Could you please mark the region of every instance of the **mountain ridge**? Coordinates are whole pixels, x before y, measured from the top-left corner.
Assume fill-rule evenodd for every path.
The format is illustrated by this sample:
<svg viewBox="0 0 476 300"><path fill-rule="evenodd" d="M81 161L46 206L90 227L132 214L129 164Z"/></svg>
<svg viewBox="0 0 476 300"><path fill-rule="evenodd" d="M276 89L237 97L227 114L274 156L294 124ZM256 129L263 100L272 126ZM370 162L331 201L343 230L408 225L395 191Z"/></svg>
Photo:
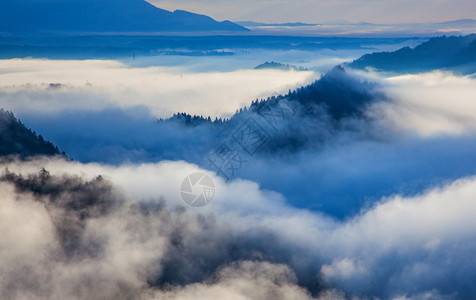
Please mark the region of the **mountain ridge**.
<svg viewBox="0 0 476 300"><path fill-rule="evenodd" d="M43 137L25 126L25 125L10 112L0 108L0 157L13 155L17 155L23 158L38 155L59 155L60 153L57 146L54 146L50 141L45 141Z"/></svg>
<svg viewBox="0 0 476 300"><path fill-rule="evenodd" d="M393 52L375 52L370 54L366 54L348 64L350 67L358 69L373 68L381 71L394 72L419 72L430 71L440 69L455 71L464 74L471 74L476 72L476 34L462 36L444 36L432 38L413 48L405 47Z"/></svg>
<svg viewBox="0 0 476 300"><path fill-rule="evenodd" d="M143 0L1 0L0 5L0 32L24 32L28 33L49 32L153 32L201 32L213 31L228 32L247 31L248 29L229 21L219 22L207 16L180 10L172 12L159 8Z"/></svg>

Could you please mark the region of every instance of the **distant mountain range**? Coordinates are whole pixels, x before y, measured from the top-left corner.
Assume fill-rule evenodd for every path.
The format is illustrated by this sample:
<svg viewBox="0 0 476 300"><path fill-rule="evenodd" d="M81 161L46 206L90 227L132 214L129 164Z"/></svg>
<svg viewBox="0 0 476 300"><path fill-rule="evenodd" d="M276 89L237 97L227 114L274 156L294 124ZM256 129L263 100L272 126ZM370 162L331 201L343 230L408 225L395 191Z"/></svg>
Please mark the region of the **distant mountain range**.
<svg viewBox="0 0 476 300"><path fill-rule="evenodd" d="M437 69L445 69L455 71L464 74L471 74L476 72L476 34L464 36L447 36L432 38L414 48L405 47L393 52L380 52L364 55L358 59L349 64L350 67L359 69L368 68L368 67L383 71L396 72L414 72L429 71Z"/></svg>
<svg viewBox="0 0 476 300"><path fill-rule="evenodd" d="M470 19L462 19L444 22L426 23L381 24L365 22L352 23L345 20L341 20L319 23L264 23L249 21L240 21L235 23L248 28L257 34L273 34L307 36L328 36L367 37L431 37L440 36L443 34L455 34L462 35L476 33L476 20Z"/></svg>
<svg viewBox="0 0 476 300"><path fill-rule="evenodd" d="M226 32L247 31L248 29L228 21L218 22L207 16L201 15L179 10L172 12L158 8L143 0L0 0L0 32L14 33L63 32L89 33L94 32L195 32L200 31L204 32L215 31Z"/></svg>
<svg viewBox="0 0 476 300"><path fill-rule="evenodd" d="M465 26L474 26L476 29L476 20L470 19L459 19L461 20L457 20L444 22L437 23L437 24L448 25Z"/></svg>
<svg viewBox="0 0 476 300"><path fill-rule="evenodd" d="M246 27L259 27L263 26L264 27L283 26L293 27L306 26L314 26L319 24L309 23L296 22L292 23L266 23L250 21L240 21L238 22L234 22L237 24Z"/></svg>

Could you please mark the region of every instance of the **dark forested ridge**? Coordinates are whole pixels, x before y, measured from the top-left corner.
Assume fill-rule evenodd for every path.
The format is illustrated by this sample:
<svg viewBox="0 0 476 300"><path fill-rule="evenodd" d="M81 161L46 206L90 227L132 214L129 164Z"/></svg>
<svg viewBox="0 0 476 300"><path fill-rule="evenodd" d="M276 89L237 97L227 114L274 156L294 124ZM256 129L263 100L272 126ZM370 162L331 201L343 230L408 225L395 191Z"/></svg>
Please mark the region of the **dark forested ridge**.
<svg viewBox="0 0 476 300"><path fill-rule="evenodd" d="M437 69L446 69L451 70L465 74L471 74L476 72L476 34L464 36L445 36L433 38L425 42L414 48L405 47L393 52L380 52L364 55L358 59L349 64L350 67L360 69L370 67L382 71L399 72L414 72L429 71Z"/></svg>
<svg viewBox="0 0 476 300"><path fill-rule="evenodd" d="M189 126L197 126L205 124L221 124L227 121L216 117L212 122L212 120L210 116L206 117L195 115L191 115L187 113L183 112L181 113L175 113L172 117L165 119L160 119L158 120L159 124L162 123L171 123L169 122L183 124Z"/></svg>
<svg viewBox="0 0 476 300"><path fill-rule="evenodd" d="M60 148L64 149L73 159L85 162L102 162L117 164L127 161L146 162L168 159L174 160L185 159L195 162L201 162L206 154L217 147L219 143L228 138L250 118L256 120L273 138L261 149L273 152L285 151L292 152L307 146L319 148L321 142L332 138L333 132L341 129L348 120L366 120L365 112L367 107L380 98L375 92L374 84L361 79L347 72L341 67L336 67L311 84L284 94L251 101L249 105L239 109L230 117L223 118L212 116L195 116L182 111L169 118L152 122L148 119L140 119L120 111L108 111L86 117L82 116L68 115L69 122L81 125L77 131L69 126L62 126L58 129L50 126L43 127L42 133L51 137ZM53 155L58 153L57 149L23 125L10 113L3 111L1 115L1 141L0 155L16 154L25 157L36 155ZM95 127L97 122L103 123L102 118L106 118L107 122L121 122L116 129L120 134L113 134L105 127ZM64 123L64 118L59 118L54 125ZM281 117L281 111L286 115ZM87 133L84 139L83 132ZM90 121L94 126L89 126ZM59 129L59 134L54 132ZM269 124L275 122L280 124Z"/></svg>
<svg viewBox="0 0 476 300"><path fill-rule="evenodd" d="M169 125L176 125L184 129L184 132L195 130L208 130L212 136L216 136L217 141L225 138L246 123L249 118L253 119L260 123L263 129L273 133L273 138L262 148L263 152L293 152L308 146L319 146L321 142L330 138L334 130L342 130L348 120L365 120L367 117L365 113L367 106L374 102L384 98L384 96L376 92L375 84L366 81L362 81L358 78L348 74L342 66L338 66L333 69L311 84L289 92L284 95L274 96L259 100L255 100L248 106L241 108L229 119L212 118L181 113L175 114L172 118L158 120L158 130L169 130ZM202 141L190 146L196 149L211 142Z"/></svg>
<svg viewBox="0 0 476 300"><path fill-rule="evenodd" d="M366 105L376 99L373 92L375 85L366 81L362 82L356 78L348 74L342 66L338 66L325 74L318 80L308 85L289 92L284 95L274 96L259 100L254 100L251 104L240 109L229 119L214 118L187 114L183 112L174 114L173 116L167 119L160 119L158 123L177 123L189 126L195 126L211 124L216 125L220 125L227 124L243 117L250 113L258 112L267 106L273 105L281 100L287 101L299 109L298 116L305 117L315 116L315 114L324 112L330 115L335 121L347 117L359 117L363 116L363 112Z"/></svg>
<svg viewBox="0 0 476 300"><path fill-rule="evenodd" d="M284 64L272 61L271 62L267 61L266 62L256 66L254 69L257 70L268 69L272 69L288 71L290 70L299 71L307 71L307 69L302 67L294 66L296 65Z"/></svg>
<svg viewBox="0 0 476 300"><path fill-rule="evenodd" d="M18 155L21 157L27 157L37 155L55 155L60 154L58 148L48 141L45 141L41 135L37 135L35 132L28 128L10 112L0 109L0 156L13 155Z"/></svg>

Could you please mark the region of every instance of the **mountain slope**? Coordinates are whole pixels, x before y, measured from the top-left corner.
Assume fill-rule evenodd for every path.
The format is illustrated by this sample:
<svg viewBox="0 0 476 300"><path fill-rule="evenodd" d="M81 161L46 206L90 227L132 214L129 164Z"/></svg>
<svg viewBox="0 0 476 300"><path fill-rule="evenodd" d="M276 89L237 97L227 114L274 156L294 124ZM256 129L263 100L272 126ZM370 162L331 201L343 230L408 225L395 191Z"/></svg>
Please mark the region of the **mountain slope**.
<svg viewBox="0 0 476 300"><path fill-rule="evenodd" d="M215 119L214 121L209 117L197 116L193 116L186 113L178 113L167 119L160 119L158 124L167 123L177 123L189 126L196 126L212 124L219 125L225 125L242 121L244 119L248 118L250 113L257 113L265 107L269 107L282 100L288 101L294 107L298 109L296 117L299 118L311 117L309 118L321 117L323 113L327 115L333 120L338 121L345 118L351 117L364 118L364 112L367 106L378 98L383 98L384 96L375 92L376 84L365 81L361 81L357 78L347 73L343 67L338 65L326 73L319 79L308 85L289 92L288 94L269 97L260 101L254 100L249 107L244 107L239 110L229 119Z"/></svg>
<svg viewBox="0 0 476 300"><path fill-rule="evenodd" d="M59 150L52 143L45 141L41 135L39 136L34 132L24 126L19 120L15 118L13 114L2 109L0 109L0 156L14 155L18 155L22 157L25 157L37 155L54 155L59 154Z"/></svg>
<svg viewBox="0 0 476 300"><path fill-rule="evenodd" d="M189 132L195 131L194 138L189 140L187 145L180 145L181 149L174 152L188 153L184 149L190 146L194 151L206 153L215 142L226 138L250 119L259 120L261 127L270 129L268 125L272 127L273 137L259 150L263 153L275 155L279 153L295 153L307 147L320 147L322 141L332 138L332 132L347 130L362 120L368 119L365 113L368 106L377 101L385 100L384 95L376 91L377 85L360 79L346 72L342 66L337 66L311 84L292 91L285 95L272 96L266 99L252 101L250 106L239 109L230 119L216 119L212 121L211 117L195 116L184 113L179 113L168 119L160 119L158 123L158 130L165 132L176 130L170 125L177 125L181 126L173 138L184 134L188 128ZM351 118L355 124L351 126L345 125ZM164 144L171 145L171 141L160 141ZM199 133L206 130L208 135ZM177 159L177 157L167 157L167 159ZM178 159L191 159L188 157L181 157ZM196 143L189 142L196 139ZM207 140L210 136L215 138ZM153 147L156 152L158 147Z"/></svg>
<svg viewBox="0 0 476 300"><path fill-rule="evenodd" d="M247 29L228 21L218 22L209 17L182 11L171 12L158 8L143 0L1 0L0 5L0 32L43 32L47 31L62 32L176 32L199 31L242 31Z"/></svg>
<svg viewBox="0 0 476 300"><path fill-rule="evenodd" d="M382 52L367 54L349 64L350 67L360 69L370 67L383 71L400 72L412 72L429 71L437 69L447 69L457 71L466 74L470 74L476 72L476 34L465 36L461 36L441 37L433 38L412 49L408 47L403 48L394 52Z"/></svg>

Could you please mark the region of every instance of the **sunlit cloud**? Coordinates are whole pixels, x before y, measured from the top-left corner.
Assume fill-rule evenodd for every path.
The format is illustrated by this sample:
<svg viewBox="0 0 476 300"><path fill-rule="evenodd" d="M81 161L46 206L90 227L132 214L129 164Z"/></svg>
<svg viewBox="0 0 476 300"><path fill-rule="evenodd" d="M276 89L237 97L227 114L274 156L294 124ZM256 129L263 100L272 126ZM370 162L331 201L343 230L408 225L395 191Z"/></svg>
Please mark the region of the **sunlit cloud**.
<svg viewBox="0 0 476 300"><path fill-rule="evenodd" d="M312 72L269 70L240 70L224 72L189 72L185 69L177 67L155 67L133 68L116 61L77 61L27 60L14 59L2 61L0 65L0 106L14 111L20 114L49 114L64 111L96 111L109 107L119 107L123 108L144 107L150 110L151 114L157 117L166 117L176 112L186 111L191 114L217 116L228 116L244 105L248 105L252 100L282 93L310 82L317 76Z"/></svg>
<svg viewBox="0 0 476 300"><path fill-rule="evenodd" d="M383 79L384 90L393 101L378 104L375 108L382 114L384 119L392 123L392 127L413 132L419 135L428 137L442 135L458 135L475 132L476 126L476 102L476 80L470 76L459 76L443 72L434 72L422 74L394 76Z"/></svg>

